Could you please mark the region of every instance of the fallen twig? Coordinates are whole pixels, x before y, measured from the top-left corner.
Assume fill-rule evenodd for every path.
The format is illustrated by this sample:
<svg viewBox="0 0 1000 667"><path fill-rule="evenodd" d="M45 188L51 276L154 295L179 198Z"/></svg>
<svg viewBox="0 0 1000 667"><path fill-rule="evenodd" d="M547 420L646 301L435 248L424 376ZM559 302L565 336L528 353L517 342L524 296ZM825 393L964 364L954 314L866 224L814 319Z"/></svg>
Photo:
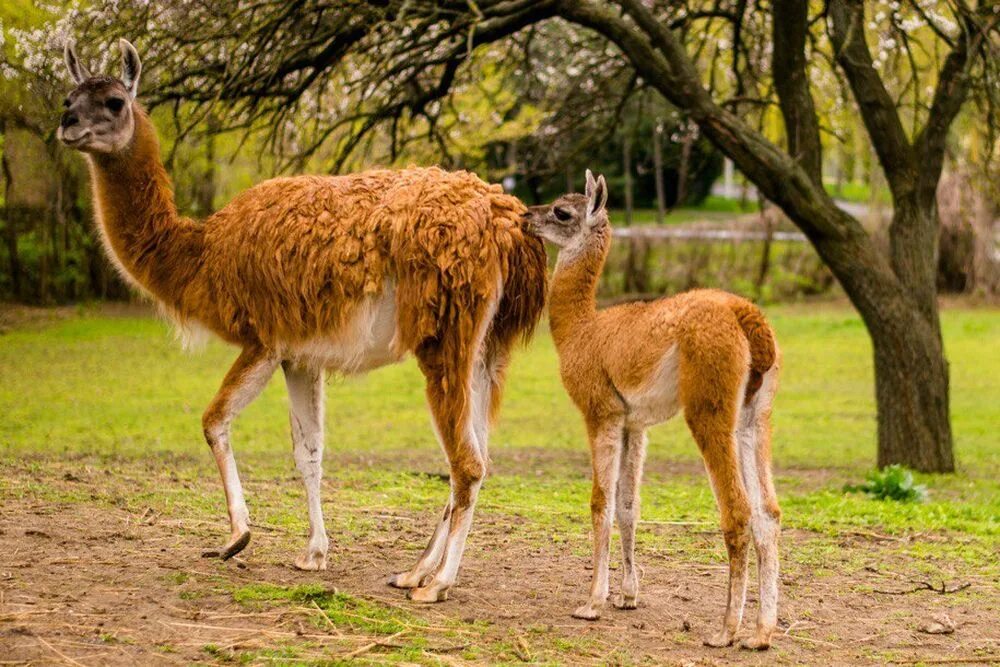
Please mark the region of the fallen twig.
<svg viewBox="0 0 1000 667"><path fill-rule="evenodd" d="M350 659L363 654L379 646L387 646L392 647L391 642L409 631L409 627L392 635L384 640L378 640L365 645L348 653L342 655L337 657L343 659Z"/></svg>
<svg viewBox="0 0 1000 667"><path fill-rule="evenodd" d="M61 652L39 635L35 635L35 638L43 645L60 657L65 661L78 667L85 667L85 665Z"/></svg>
<svg viewBox="0 0 1000 667"><path fill-rule="evenodd" d="M903 590L895 590L873 589L873 592L882 594L895 595L904 595L927 590L941 594L950 594L955 593L970 587L972 582L968 582L949 588L948 588L943 580L939 586L935 586L928 582L913 582L917 584L914 588Z"/></svg>

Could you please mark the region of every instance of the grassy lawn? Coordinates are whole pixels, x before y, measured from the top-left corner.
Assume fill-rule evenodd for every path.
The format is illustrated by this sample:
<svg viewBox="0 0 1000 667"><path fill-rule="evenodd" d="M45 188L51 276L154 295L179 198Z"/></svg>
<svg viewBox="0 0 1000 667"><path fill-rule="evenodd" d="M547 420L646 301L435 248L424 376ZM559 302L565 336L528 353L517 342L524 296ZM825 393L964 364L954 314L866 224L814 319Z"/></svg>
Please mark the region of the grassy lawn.
<svg viewBox="0 0 1000 667"><path fill-rule="evenodd" d="M421 376L412 361L356 378L333 378L328 382L325 505L332 546L330 574L300 577L287 568L306 528L305 503L290 454L285 390L278 376L234 425L234 443L257 531L243 569L196 558L197 549L224 539L224 499L200 429L200 416L235 353L217 342L198 354L181 353L166 325L151 317L83 309L71 316L17 327L0 336L0 514L0 535L17 549L31 541L24 522L40 521L37 532L54 533L69 525L98 532L121 519L123 545L91 561L111 563L146 549L167 573L147 582L165 590L158 613L175 608L198 614L163 620L159 625L202 628L195 638L164 634L156 645L157 657L176 655L181 661L238 659L261 662L359 657L377 662L527 661L532 662L658 662L657 645L684 655L737 660L739 653L705 653L679 623L659 628L678 603L647 601L657 637L643 644L653 625L622 622L615 626L572 624L564 600L583 600L587 561L589 472L583 426L558 381L556 356L545 326L514 361L502 414L490 444L494 471L485 486L455 602L429 608L410 605L381 586L373 573L406 568L415 557L447 492L440 475L447 470L429 427ZM769 307L785 359L774 416L774 456L785 531L782 617L789 636L770 654L783 662L810 662L811 650L833 651L826 661L885 661L943 645L912 643L908 654L889 633L873 644L857 643L840 624L879 589L919 579L973 584L957 594L886 595L866 610L899 616L876 621L919 638L918 623L939 605L959 605L971 620L997 612L1000 536L1000 354L1000 310L959 308L944 311L945 340L952 371L952 409L959 473L945 476L918 475L931 494L924 504L885 503L841 492L845 482L860 481L875 459L875 426L870 345L858 316L841 304ZM692 439L680 419L651 431L639 545L641 563L648 564L648 590L675 591L688 572L695 585L725 559L712 498ZM10 602L39 584L15 557L0 555L0 590ZM207 608L228 619L240 617L264 634L241 642L209 635L226 622L204 620ZM136 651L144 643L123 619L121 629L99 645L112 656ZM717 586L689 612L698 630L722 612L722 589ZM1000 641L959 629L954 641L981 643L948 648L992 656ZM511 608L532 603L546 617L513 620L493 609L507 595ZM490 569L501 565L514 573L491 601L498 580ZM309 632L264 622L295 617ZM32 627L22 607L9 607L10 618ZM902 583L870 580L875 572L900 574ZM634 634L632 648L613 641L622 631ZM48 582L65 563L52 559ZM820 596L802 581L830 587Z"/></svg>
<svg viewBox="0 0 1000 667"><path fill-rule="evenodd" d="M747 200L745 208L739 200L710 195L702 203L695 207L680 207L667 212L665 217L664 224L682 224L694 222L723 222L730 221L739 216L758 211L758 202ZM641 208L633 211L632 225L656 224L657 220L657 210ZM613 225L620 226L625 225L625 211L621 209L615 209L610 212L610 220Z"/></svg>

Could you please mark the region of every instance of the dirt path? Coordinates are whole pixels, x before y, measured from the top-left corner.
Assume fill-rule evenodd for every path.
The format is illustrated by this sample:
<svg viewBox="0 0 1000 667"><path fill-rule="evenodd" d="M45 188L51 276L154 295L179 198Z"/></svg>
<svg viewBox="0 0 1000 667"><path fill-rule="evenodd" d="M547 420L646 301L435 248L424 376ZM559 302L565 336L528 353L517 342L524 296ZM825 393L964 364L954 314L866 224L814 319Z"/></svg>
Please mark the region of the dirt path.
<svg viewBox="0 0 1000 667"><path fill-rule="evenodd" d="M316 582L421 620L435 630L415 629L427 636L412 658L423 663L463 663L469 644L480 646L479 661L561 661L567 664L626 663L693 665L912 662L921 658L1000 662L996 583L968 578L969 588L953 595L924 591L902 594L875 593L870 590L911 590L912 562L861 536L841 542L842 553L864 549L869 569L836 568L833 576L815 577L803 566L786 566L782 588L781 629L769 654L702 648L700 641L717 623L724 599L724 569L720 566L667 560L647 550L639 555L644 571L639 609L630 613L611 609L595 624L573 620L568 613L585 595L586 561L564 545L542 545L521 539L509 518L485 513L478 518L458 586L447 604L417 607L383 584L387 574L412 560L432 518L402 512L379 516L369 539L348 543L332 535L331 570L316 575L297 572L287 566L301 537L259 529L242 563L200 559L200 550L217 538L221 526L209 521L168 519L151 512L141 515L87 502L56 504L25 498L7 500L0 510L0 664L185 664L223 660L244 652L255 662L284 661L268 649L279 647L300 658L353 656L376 663L399 642L339 626L324 620L317 608L301 603L250 605L235 602L232 591L264 582L285 586ZM783 551L815 547L816 535L786 530ZM953 634L926 634L918 628L944 613L957 627ZM692 529L684 526L645 526L665 534ZM752 620L756 605L751 592L746 618Z"/></svg>

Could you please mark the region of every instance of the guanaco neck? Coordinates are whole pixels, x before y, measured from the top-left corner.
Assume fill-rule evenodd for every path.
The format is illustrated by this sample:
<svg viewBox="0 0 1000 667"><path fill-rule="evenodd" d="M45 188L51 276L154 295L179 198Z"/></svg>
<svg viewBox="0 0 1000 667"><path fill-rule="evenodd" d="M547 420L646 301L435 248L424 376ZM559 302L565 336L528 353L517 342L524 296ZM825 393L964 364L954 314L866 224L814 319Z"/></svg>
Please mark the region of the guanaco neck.
<svg viewBox="0 0 1000 667"><path fill-rule="evenodd" d="M561 250L552 279L549 304L550 324L554 342L558 350L578 334L596 315L596 293L598 284L610 247L610 229L606 226L584 240L581 247Z"/></svg>
<svg viewBox="0 0 1000 667"><path fill-rule="evenodd" d="M188 219L178 217L171 182L161 162L156 131L148 116L138 103L132 103L135 128L132 142L121 151L113 154L90 154L89 159L98 223L106 248L128 278L166 305L176 310L183 310L183 292L199 269L203 242L202 228Z"/></svg>

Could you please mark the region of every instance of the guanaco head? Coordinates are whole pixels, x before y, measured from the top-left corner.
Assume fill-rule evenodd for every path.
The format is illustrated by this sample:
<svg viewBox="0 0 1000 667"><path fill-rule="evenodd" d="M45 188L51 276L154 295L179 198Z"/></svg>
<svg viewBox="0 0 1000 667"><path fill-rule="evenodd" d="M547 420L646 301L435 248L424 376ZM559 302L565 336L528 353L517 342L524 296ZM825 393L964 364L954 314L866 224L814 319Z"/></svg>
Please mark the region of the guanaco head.
<svg viewBox="0 0 1000 667"><path fill-rule="evenodd" d="M131 142L135 128L133 102L137 94L141 65L138 53L128 41L121 39L119 43L122 57L122 75L120 79L106 76L93 76L80 61L71 42L66 44L64 54L67 67L76 86L68 95L64 102L65 109L57 133L58 138L67 146L88 153L111 153L120 151Z"/></svg>
<svg viewBox="0 0 1000 667"><path fill-rule="evenodd" d="M607 187L603 174L595 179L591 171L587 169L586 174L586 194L571 193L561 196L550 205L530 207L525 216L530 230L561 248L579 247L584 241L598 232L602 233L607 229L609 222L605 207L607 200Z"/></svg>

